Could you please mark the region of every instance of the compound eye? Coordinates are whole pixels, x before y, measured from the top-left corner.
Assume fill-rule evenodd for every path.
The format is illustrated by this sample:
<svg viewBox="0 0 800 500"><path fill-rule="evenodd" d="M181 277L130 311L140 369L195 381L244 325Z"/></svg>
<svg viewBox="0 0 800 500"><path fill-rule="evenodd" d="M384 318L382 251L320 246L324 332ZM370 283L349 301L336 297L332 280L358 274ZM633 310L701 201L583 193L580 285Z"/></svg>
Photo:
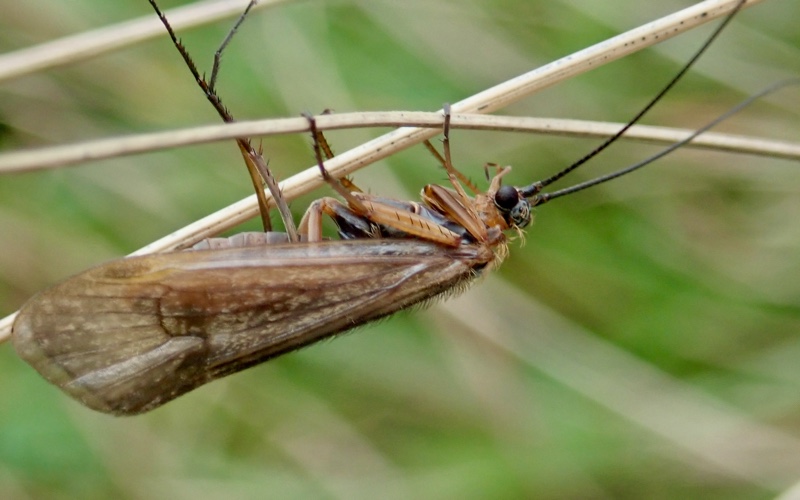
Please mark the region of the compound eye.
<svg viewBox="0 0 800 500"><path fill-rule="evenodd" d="M496 193L494 201L498 208L505 213L510 211L520 202L520 196L518 190L512 186L501 186Z"/></svg>

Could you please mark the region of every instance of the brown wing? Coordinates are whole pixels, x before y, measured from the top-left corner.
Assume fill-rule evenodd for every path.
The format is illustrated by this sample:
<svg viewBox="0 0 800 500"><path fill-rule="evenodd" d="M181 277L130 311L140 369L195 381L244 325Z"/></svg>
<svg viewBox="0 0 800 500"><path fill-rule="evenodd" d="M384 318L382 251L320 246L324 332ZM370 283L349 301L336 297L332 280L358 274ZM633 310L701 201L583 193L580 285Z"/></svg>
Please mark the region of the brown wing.
<svg viewBox="0 0 800 500"><path fill-rule="evenodd" d="M22 309L14 325L13 338L18 354L51 382L95 410L119 414L134 414L150 410L200 385L417 303L465 282L495 257L487 246L467 245L452 249L413 240L358 240L264 246L163 254L114 261L82 273L33 297Z"/></svg>

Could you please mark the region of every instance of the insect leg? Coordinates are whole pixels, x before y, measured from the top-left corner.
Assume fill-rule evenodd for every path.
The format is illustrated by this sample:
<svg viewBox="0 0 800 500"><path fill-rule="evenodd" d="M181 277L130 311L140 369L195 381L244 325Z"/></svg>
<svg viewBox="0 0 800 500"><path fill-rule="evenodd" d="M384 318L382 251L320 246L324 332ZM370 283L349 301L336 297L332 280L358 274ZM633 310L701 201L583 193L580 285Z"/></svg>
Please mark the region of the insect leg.
<svg viewBox="0 0 800 500"><path fill-rule="evenodd" d="M356 197L347 188L343 182L331 176L325 167L322 157L322 147L319 140L321 133L316 126L316 122L313 116L307 113L303 113L303 117L307 119L309 123L310 132L313 140L313 146L315 155L319 169L324 180L341 196L343 197L352 208L366 217L368 217L368 208ZM347 184L352 184L349 180Z"/></svg>
<svg viewBox="0 0 800 500"><path fill-rule="evenodd" d="M462 184L466 186L475 196L481 192L469 178L459 171L455 169L454 173ZM440 164L443 167L447 170L446 162L444 158L428 139L423 143L428 150L436 159Z"/></svg>
<svg viewBox="0 0 800 500"><path fill-rule="evenodd" d="M305 237L310 241L322 241L322 214L327 215L335 222L339 230L339 236L343 239L376 238L384 237L405 238L413 237L452 247L459 246L463 236L452 229L462 229L457 224L451 229L446 218L432 212L428 209L421 209L417 204L400 202L395 204L395 200L380 201L369 195L360 193L353 193L369 209L369 215L365 216L334 198L327 197L313 202L300 222L299 229L301 237Z"/></svg>
<svg viewBox="0 0 800 500"><path fill-rule="evenodd" d="M256 193L263 227L266 233L271 230L271 222L269 216L269 204L262 185L266 184L279 212L287 233L292 241L297 241L297 235L293 219L287 203L283 197L277 181L272 174L260 151L255 151L248 138L236 138L237 144L240 150ZM187 50L177 36L168 20L154 0L148 0L167 31L173 43L199 86L208 100L223 120L228 123L235 121L232 115L223 104L214 87L217 72L219 68L219 59L222 53L256 1L252 0L221 45L215 57L215 65L210 83L201 75Z"/></svg>
<svg viewBox="0 0 800 500"><path fill-rule="evenodd" d="M443 107L444 117L443 135L444 167L451 183L456 191L455 195L440 186L432 185L426 186L423 190L423 199L430 205L439 209L442 213L446 214L465 228L478 241L488 241L488 231L485 224L479 215L475 207L475 201L466 194L458 179L464 176L454 168L452 164L449 135L450 123L450 105L446 103Z"/></svg>
<svg viewBox="0 0 800 500"><path fill-rule="evenodd" d="M311 131L315 142L323 152L326 160L332 159L335 155L332 148L326 138L323 132L319 130L314 126ZM329 115L333 113L330 109L326 109L320 114L325 115Z"/></svg>
<svg viewBox="0 0 800 500"><path fill-rule="evenodd" d="M381 236L381 231L379 227L368 219L356 213L347 206L335 198L325 197L313 202L301 220L299 227L300 235L308 238L308 241L322 241L322 214L327 215L335 222L339 230L339 235L342 239L377 238Z"/></svg>
<svg viewBox="0 0 800 500"><path fill-rule="evenodd" d="M512 170L510 166L506 166L504 167L496 163L485 163L484 169L487 179L490 179L490 186L487 192L487 196L494 197L494 194L500 189L502 178ZM490 177L489 172L490 167L495 169L495 174Z"/></svg>
<svg viewBox="0 0 800 500"><path fill-rule="evenodd" d="M322 158L322 148L317 139L319 134L313 115L303 114L309 122L310 131L314 140L314 149L319 168L323 179L341 195L347 203L349 211L354 215L370 222L396 231L408 235L449 246L459 246L462 237L436 221L408 210L399 209L389 204L382 203L372 196L362 193L356 193L349 191L341 181L332 177L325 169ZM317 237L321 238L321 223L318 219L322 212L332 216L336 221L336 217L325 210L332 210L332 206L328 201L317 207L313 207L304 219L307 223L301 225L312 242ZM347 237L348 231L344 231L343 237ZM371 230L367 234L374 234Z"/></svg>
<svg viewBox="0 0 800 500"><path fill-rule="evenodd" d="M312 127L313 143L318 144L327 161L334 158L335 154L327 139L322 131ZM345 177L338 180L348 192L364 192L359 188L349 179L349 178ZM326 109L321 113L325 115L332 113L330 109Z"/></svg>
<svg viewBox="0 0 800 500"><path fill-rule="evenodd" d="M443 139L442 139L444 154L444 161L443 165L450 181L456 191L463 200L465 205L469 206L470 199L464 190L458 179L462 174L455 169L452 164L449 135L451 110L449 103L445 103L443 107L444 118L443 133Z"/></svg>
<svg viewBox="0 0 800 500"><path fill-rule="evenodd" d="M208 86L211 91L215 92L216 79L218 75L221 62L221 57L223 52L234 36L252 8L256 5L258 0L251 0L233 26L229 31L225 38L215 53L214 60L210 77L208 81Z"/></svg>

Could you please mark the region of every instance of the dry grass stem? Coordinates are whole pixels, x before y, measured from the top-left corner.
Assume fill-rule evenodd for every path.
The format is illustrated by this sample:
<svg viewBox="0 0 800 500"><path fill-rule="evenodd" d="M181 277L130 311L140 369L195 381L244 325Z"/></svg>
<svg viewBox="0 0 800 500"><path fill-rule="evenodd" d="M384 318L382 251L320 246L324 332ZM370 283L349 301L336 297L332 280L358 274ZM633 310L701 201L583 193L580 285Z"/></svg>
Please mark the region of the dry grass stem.
<svg viewBox="0 0 800 500"><path fill-rule="evenodd" d="M219 124L96 140L79 143L0 154L0 173L47 169L189 145L228 140L238 137L263 137L308 132L307 119L296 117ZM471 114L456 114L451 116L451 128L456 129L533 133L588 138L605 138L614 134L624 124L582 120ZM384 112L363 112L319 115L315 118L319 130L329 130L380 127L421 127L440 130L443 116L437 112L388 111ZM703 134L691 142L688 147L757 155L796 160L800 158L800 144L754 137L709 132ZM664 145L676 143L691 134L693 130L667 127L639 125L632 127L622 139Z"/></svg>
<svg viewBox="0 0 800 500"><path fill-rule="evenodd" d="M164 36L164 27L151 12L139 18L81 33L6 54L0 55L0 82L2 82L47 69L74 63L130 46L143 41ZM239 16L250 0L205 0L167 11L165 12L175 29L180 30L213 22L225 18ZM288 0L261 0L255 8L263 8L282 3Z"/></svg>

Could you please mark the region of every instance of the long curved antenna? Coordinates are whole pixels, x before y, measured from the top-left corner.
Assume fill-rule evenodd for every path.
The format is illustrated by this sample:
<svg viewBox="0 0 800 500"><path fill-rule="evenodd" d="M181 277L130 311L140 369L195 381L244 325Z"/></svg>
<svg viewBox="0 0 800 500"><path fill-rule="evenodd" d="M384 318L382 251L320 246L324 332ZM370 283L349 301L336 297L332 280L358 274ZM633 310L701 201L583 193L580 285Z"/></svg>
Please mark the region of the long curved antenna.
<svg viewBox="0 0 800 500"><path fill-rule="evenodd" d="M690 142L698 136L740 111L757 100L769 94L791 85L800 85L800 78L791 78L774 84L749 97L702 127L693 132L685 138L673 144L661 151L641 161L622 169L554 192L537 194L530 198L531 205L541 205L553 199L574 193L609 181L637 170L671 153Z"/></svg>
<svg viewBox="0 0 800 500"><path fill-rule="evenodd" d="M615 134L607 139L596 148L565 169L546 179L538 181L519 189L521 195L527 198L534 196L546 186L560 179L584 164L619 139L626 131L640 120L655 104L661 100L688 71L709 47L722 31L745 4L747 0L740 0L694 55L654 98L647 104L624 126Z"/></svg>

